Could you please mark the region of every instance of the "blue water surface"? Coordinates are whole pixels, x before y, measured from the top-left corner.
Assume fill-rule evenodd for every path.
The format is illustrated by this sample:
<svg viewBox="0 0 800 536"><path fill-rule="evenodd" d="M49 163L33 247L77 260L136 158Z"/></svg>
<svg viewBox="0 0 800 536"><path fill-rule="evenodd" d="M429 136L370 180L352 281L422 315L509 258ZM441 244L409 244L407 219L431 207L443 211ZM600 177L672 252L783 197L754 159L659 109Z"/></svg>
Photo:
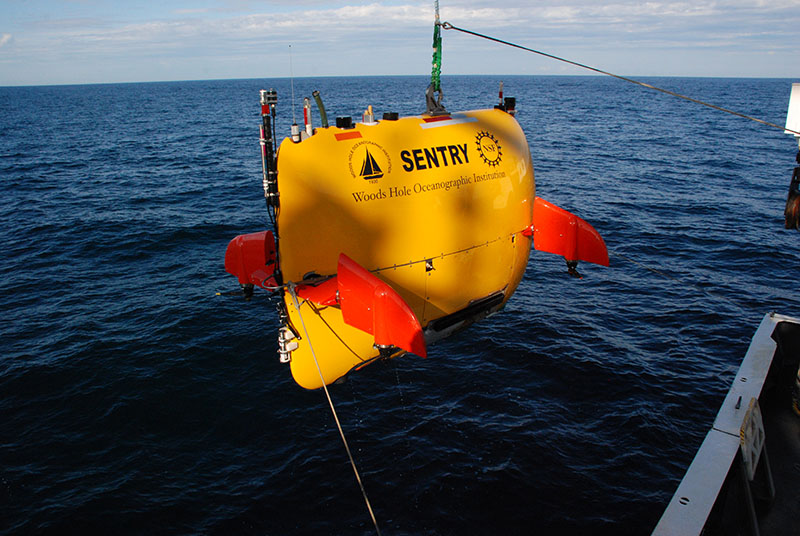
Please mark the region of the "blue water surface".
<svg viewBox="0 0 800 536"><path fill-rule="evenodd" d="M320 89L330 116L359 116L366 107L415 115L424 109L425 77L296 78L293 91L286 79L0 88L0 336L0 534L372 534L374 529L322 392L300 389L277 357L275 304L262 293L249 302L214 294L238 288L223 266L224 249L232 237L266 228L258 138L260 88L277 88L280 137L301 113L301 97ZM761 316L771 310L799 316L798 271L800 233L783 229L783 209L797 145L780 131L606 77L507 77L504 92L517 98L518 119L527 134L536 170L537 194L585 218L599 230L611 251L611 268L581 265L583 280L568 277L562 258L534 251L522 284L504 312L430 347L427 360L412 356L372 365L330 390L383 534L649 534L710 425ZM662 78L647 82L783 125L791 80ZM493 106L500 77L444 77L443 86L450 111Z"/></svg>

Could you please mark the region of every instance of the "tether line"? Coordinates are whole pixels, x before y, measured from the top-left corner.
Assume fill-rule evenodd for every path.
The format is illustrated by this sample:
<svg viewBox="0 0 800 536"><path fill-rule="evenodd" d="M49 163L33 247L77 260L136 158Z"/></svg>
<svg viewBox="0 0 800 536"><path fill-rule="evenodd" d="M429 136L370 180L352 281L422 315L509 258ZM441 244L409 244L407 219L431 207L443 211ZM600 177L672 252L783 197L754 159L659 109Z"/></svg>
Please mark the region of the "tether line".
<svg viewBox="0 0 800 536"><path fill-rule="evenodd" d="M612 73L590 66L517 44L497 38L462 28L455 26L448 22L441 23L443 29L448 30L452 29L460 32L499 43L504 45L523 50L572 65L634 84L714 109L720 111L765 125L800 137L800 132L757 118L684 95L633 79Z"/></svg>
<svg viewBox="0 0 800 536"><path fill-rule="evenodd" d="M672 281L682 286L693 289L713 298L724 301L741 309L754 309L754 308L736 300L711 291L696 284L671 275L662 270L653 267L638 261L617 251L609 250L609 254L620 258Z"/></svg>
<svg viewBox="0 0 800 536"><path fill-rule="evenodd" d="M338 430L342 440L357 481L377 534L381 536L381 532L360 476L337 414L326 384L305 324L293 283L288 283L287 289L291 296L295 307L301 322L302 327L322 383L323 388Z"/></svg>

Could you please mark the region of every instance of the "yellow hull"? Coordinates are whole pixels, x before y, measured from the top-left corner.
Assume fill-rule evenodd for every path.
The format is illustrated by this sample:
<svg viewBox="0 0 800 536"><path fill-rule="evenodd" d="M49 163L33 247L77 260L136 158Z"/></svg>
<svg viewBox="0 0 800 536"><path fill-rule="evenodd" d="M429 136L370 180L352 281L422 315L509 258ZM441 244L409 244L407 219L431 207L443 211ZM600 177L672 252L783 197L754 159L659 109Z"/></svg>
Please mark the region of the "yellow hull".
<svg viewBox="0 0 800 536"><path fill-rule="evenodd" d="M303 281L311 272L323 276L336 274L338 254L343 253L390 285L411 306L429 342L502 307L515 290L524 274L532 241L521 233L531 226L535 192L533 169L528 144L515 118L500 110L479 110L439 117L420 116L355 125L352 129L324 128L300 142L285 139L278 152L278 186L281 202L277 220L279 266L284 283ZM296 382L307 389L321 388L320 369L326 385L379 356L372 335L344 323L340 307L319 305L299 297L299 311L289 291L283 292L290 325L299 337L291 354L291 371Z"/></svg>

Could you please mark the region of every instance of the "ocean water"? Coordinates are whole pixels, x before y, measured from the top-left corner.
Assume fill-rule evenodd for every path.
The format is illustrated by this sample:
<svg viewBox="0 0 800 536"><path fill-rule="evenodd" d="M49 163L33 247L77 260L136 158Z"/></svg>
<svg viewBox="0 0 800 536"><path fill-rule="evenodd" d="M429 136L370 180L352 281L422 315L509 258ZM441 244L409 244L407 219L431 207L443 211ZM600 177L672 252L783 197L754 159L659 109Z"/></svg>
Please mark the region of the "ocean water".
<svg viewBox="0 0 800 536"><path fill-rule="evenodd" d="M277 357L275 304L262 293L249 302L214 294L238 288L222 266L226 244L235 235L265 229L267 221L260 181L258 89L276 87L281 137L311 90L320 89L330 116L358 116L365 107L416 115L424 106L425 77L295 79L293 92L287 79L0 88L0 336L0 534L373 534L372 525L323 394L299 388ZM605 77L502 77L531 146L539 195L585 218L601 232L611 252L611 267L580 265L584 279L570 278L561 258L533 251L524 280L504 311L430 348L427 360L411 356L372 365L330 390L383 534L649 534L710 426L760 318L768 311L800 316L798 285L800 233L783 229L783 207L797 149L794 139L773 129ZM783 125L792 80L659 78L648 82ZM493 106L500 77L443 77L446 105L452 111Z"/></svg>

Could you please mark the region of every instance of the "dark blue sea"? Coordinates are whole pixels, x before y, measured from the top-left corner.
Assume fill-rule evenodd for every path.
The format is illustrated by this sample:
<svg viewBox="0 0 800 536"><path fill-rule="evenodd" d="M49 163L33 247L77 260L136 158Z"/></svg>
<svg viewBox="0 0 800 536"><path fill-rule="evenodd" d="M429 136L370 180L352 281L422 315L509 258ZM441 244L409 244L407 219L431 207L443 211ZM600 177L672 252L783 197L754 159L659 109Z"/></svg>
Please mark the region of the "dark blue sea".
<svg viewBox="0 0 800 536"><path fill-rule="evenodd" d="M227 243L234 236L267 228L258 137L260 88L278 90L278 133L285 136L294 117L289 79L74 86L0 87L0 534L371 534L375 532L322 391L303 391L277 359L275 304L263 292L250 301L215 294L239 288L222 264ZM562 258L533 251L524 280L504 311L430 348L427 360L411 356L369 366L330 390L381 530L385 535L538 534L649 535L713 420L759 320L768 311L800 316L800 232L783 229L783 209L798 145L781 131L609 78L506 76L504 94L517 97L518 119L529 139L536 171L537 194L593 223L611 250L611 268L581 264L582 280L569 277ZM302 98L319 89L331 116L358 116L368 106L405 115L423 111L426 76L294 79L294 114L302 121ZM783 125L792 80L653 78L650 83ZM501 77L442 77L446 104L451 111L494 106Z"/></svg>

